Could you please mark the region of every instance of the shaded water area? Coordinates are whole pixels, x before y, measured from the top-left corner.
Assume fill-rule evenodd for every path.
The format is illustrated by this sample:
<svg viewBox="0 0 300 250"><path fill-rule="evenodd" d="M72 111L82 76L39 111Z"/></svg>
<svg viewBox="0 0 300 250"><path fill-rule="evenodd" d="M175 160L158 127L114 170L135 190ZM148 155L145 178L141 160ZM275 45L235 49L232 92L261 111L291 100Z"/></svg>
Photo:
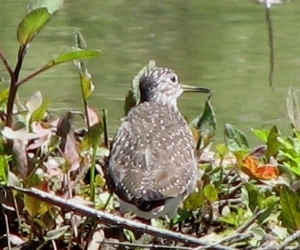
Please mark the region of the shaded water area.
<svg viewBox="0 0 300 250"><path fill-rule="evenodd" d="M103 53L103 57L87 62L96 88L89 105L98 110L107 108L109 117L109 134L114 135L123 114L123 101L134 75L151 59L156 60L158 66L167 66L175 70L179 75L182 83L210 87L214 92L213 104L218 121L217 141L221 143L224 124L231 123L246 133L253 144L257 141L249 128L268 129L276 123L284 134L290 133L289 124L285 109L285 98L289 86L298 87L300 78L300 31L300 1L291 1L285 4L271 7L271 16L273 21L275 48L275 57L274 92L268 85L269 56L268 37L264 7L251 0L228 0L224 1L198 0L185 1L179 0L142 1L138 0L124 1L73 0L66 2L63 8L37 38L31 46L22 74L26 75L32 70L42 65L55 55L66 50L73 42L73 33L75 26L80 29L90 48L100 49ZM52 103L51 107L57 115L66 110L82 110L82 104L77 71L71 63L48 71L21 88L20 96L23 101L39 89ZM0 45L11 62L15 62L17 49L15 30L25 12L27 0L12 0L10 1L0 1L0 30L1 34ZM190 94L180 97L179 105L183 113L191 118L198 116L201 112L205 99L205 95ZM3 65L0 65L0 76L7 80ZM0 88L6 88L5 83Z"/></svg>

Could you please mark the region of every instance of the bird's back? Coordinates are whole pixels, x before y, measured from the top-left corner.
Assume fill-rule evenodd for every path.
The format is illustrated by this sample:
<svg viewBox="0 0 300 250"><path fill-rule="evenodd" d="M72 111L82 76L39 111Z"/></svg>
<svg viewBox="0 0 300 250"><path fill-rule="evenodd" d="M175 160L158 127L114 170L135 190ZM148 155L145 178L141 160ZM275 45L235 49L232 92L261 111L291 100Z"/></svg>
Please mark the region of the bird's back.
<svg viewBox="0 0 300 250"><path fill-rule="evenodd" d="M112 145L107 175L112 181L112 187L117 195L126 202L133 203L141 210L147 211L163 202L167 199L185 195L193 189L198 175L197 164L195 153L195 142L185 120L179 112L167 106L158 104L154 102L144 102L133 108L126 118L125 117L119 129Z"/></svg>

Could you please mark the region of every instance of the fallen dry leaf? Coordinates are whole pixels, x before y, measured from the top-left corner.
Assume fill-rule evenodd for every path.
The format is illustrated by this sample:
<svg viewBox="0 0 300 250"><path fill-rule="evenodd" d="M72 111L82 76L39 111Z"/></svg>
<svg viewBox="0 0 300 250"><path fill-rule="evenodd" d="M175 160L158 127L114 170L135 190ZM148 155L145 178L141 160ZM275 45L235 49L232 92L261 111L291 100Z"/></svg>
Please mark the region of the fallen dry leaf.
<svg viewBox="0 0 300 250"><path fill-rule="evenodd" d="M260 163L257 158L250 156L246 156L246 157L242 162L242 171L248 175L252 178L257 179L264 180L277 179L279 175L279 171L276 165L270 164L271 163L265 164L260 164Z"/></svg>

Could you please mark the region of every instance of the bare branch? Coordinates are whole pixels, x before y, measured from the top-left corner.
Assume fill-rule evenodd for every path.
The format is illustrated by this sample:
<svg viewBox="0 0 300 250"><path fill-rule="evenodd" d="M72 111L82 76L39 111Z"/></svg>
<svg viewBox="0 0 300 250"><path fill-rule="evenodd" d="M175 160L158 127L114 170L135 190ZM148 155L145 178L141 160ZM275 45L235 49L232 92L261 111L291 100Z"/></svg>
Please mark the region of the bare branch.
<svg viewBox="0 0 300 250"><path fill-rule="evenodd" d="M236 231L236 233L242 233L246 231L256 220L259 216L263 214L268 208L264 208L266 209L263 209L255 213L250 220L245 223L239 227Z"/></svg>
<svg viewBox="0 0 300 250"><path fill-rule="evenodd" d="M11 246L10 235L9 227L8 218L5 212L4 214L5 221L7 236L7 245L9 250L11 250Z"/></svg>
<svg viewBox="0 0 300 250"><path fill-rule="evenodd" d="M103 241L102 244L106 244L118 246L123 246L128 247L131 249L137 248L146 249L167 249L184 250L191 250L191 248L189 247L177 246L167 245L163 245L145 244L141 244L125 242L104 241Z"/></svg>
<svg viewBox="0 0 300 250"><path fill-rule="evenodd" d="M241 241L246 239L250 237L248 236L253 236L250 234L243 234L245 235L241 234L252 225L260 215L264 213L267 209L268 208L266 208L255 213L251 219L238 228L235 232L228 236L218 241L214 244L204 247L200 247L196 248L197 250L209 248L215 246L215 244L223 244L227 242L228 242L237 241L235 240Z"/></svg>
<svg viewBox="0 0 300 250"><path fill-rule="evenodd" d="M41 68L35 71L29 75L22 79L17 82L16 85L17 86L19 87L20 86L31 79L43 72L52 67L53 66L50 66L47 64L45 65Z"/></svg>
<svg viewBox="0 0 300 250"><path fill-rule="evenodd" d="M111 225L125 228L131 230L139 231L145 233L155 236L183 243L194 247L199 245L206 246L210 246L211 244L200 239L179 233L164 229L158 228L145 224L127 219L105 212L94 209L72 201L68 200L62 198L45 192L35 188L26 189L14 186L8 185L4 187L6 187L23 193L40 200L54 205L62 208L66 210L72 211L78 214L94 218L107 225ZM217 244L209 249L224 250L235 250L237 249Z"/></svg>
<svg viewBox="0 0 300 250"><path fill-rule="evenodd" d="M283 250L293 242L299 239L300 237L300 230L297 231L293 234L284 240L284 242L275 249L277 250Z"/></svg>
<svg viewBox="0 0 300 250"><path fill-rule="evenodd" d="M4 55L3 51L0 49L0 57L2 61L10 76L12 78L14 73L7 60L5 56Z"/></svg>

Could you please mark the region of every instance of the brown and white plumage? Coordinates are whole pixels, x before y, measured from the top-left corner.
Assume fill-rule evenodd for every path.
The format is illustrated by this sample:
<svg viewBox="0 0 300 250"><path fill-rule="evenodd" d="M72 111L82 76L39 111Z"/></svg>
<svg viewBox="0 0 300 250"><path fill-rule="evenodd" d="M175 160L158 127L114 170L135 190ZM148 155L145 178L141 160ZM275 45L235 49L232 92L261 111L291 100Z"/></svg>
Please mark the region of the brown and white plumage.
<svg viewBox="0 0 300 250"><path fill-rule="evenodd" d="M112 144L107 173L110 186L120 199L121 210L125 211L132 211L140 217L148 219L165 215L172 217L174 216L180 203L195 187L196 181L199 175L195 153L195 142L191 132L184 118L180 113L177 107L177 98L182 94L183 90L178 82L178 77L172 70L165 68L154 68L144 74L140 81L140 87L141 99L139 104L131 110L126 118L124 118ZM208 90L203 88L195 88L192 90L203 92L208 92Z"/></svg>

